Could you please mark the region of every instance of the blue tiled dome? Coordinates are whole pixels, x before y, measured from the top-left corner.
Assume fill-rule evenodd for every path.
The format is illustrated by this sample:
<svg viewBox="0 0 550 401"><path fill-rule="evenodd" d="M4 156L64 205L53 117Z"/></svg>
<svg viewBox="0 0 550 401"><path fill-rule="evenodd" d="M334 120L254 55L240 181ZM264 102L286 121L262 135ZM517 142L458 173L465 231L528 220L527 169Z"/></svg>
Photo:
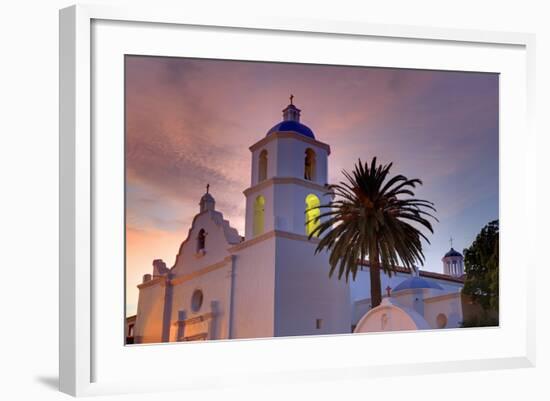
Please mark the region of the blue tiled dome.
<svg viewBox="0 0 550 401"><path fill-rule="evenodd" d="M267 132L266 136L276 132L294 132L299 134L310 138L315 139L313 132L310 128L300 122L300 116L301 110L296 107L292 102L294 96L292 94L290 97L291 102L283 111L283 121L279 123L273 127Z"/></svg>
<svg viewBox="0 0 550 401"><path fill-rule="evenodd" d="M429 281L419 277L411 277L398 284L393 290L393 292L409 289L435 289L442 290L442 287L438 284L434 282Z"/></svg>
<svg viewBox="0 0 550 401"><path fill-rule="evenodd" d="M288 121L283 121L279 123L273 127L268 131L266 136L271 134L275 132L295 132L310 138L315 139L313 131L309 127L299 122L290 120Z"/></svg>
<svg viewBox="0 0 550 401"><path fill-rule="evenodd" d="M444 257L451 257L455 256L462 257L463 255L459 252L455 250L453 249L455 248L451 248L445 255Z"/></svg>

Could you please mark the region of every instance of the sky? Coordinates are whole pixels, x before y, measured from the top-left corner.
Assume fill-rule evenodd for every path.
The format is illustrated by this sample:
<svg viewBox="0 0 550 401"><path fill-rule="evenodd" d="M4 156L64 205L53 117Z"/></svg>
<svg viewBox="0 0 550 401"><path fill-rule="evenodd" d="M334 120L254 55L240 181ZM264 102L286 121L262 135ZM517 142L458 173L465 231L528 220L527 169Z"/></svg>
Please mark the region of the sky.
<svg viewBox="0 0 550 401"><path fill-rule="evenodd" d="M423 180L423 186L416 191L416 196L435 202L437 220L433 234L427 234L431 244L424 243L425 263L423 269L442 273L441 257L449 250L452 236L453 247L461 252L470 245L485 224L499 217L498 178L498 74L274 63L139 56L125 56L126 160L126 256L127 315L135 314L138 294L137 287L145 273L152 273L152 259L163 259L169 267L173 266L179 246L185 239L193 217L199 210L198 203L208 182L216 203L216 209L244 236L245 199L242 191L250 185L250 145L263 138L270 128L282 120L282 110L289 102L290 93L294 95L294 104L302 110L301 121L314 131L316 139L332 146L329 161L329 184L342 180L342 170L351 170L358 159L369 160L375 156L383 163L393 162L392 173Z"/></svg>

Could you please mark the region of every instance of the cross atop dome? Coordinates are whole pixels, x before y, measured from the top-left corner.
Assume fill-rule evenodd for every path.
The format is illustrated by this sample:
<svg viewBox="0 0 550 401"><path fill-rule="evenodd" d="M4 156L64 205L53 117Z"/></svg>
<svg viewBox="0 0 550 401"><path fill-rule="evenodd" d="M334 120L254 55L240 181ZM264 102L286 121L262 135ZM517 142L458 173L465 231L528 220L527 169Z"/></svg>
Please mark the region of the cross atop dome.
<svg viewBox="0 0 550 401"><path fill-rule="evenodd" d="M442 259L443 265L443 269L445 274L457 277L463 276L464 272L464 258L462 254L454 249L453 246L454 239L451 237L449 241L451 245L450 250L444 255Z"/></svg>
<svg viewBox="0 0 550 401"><path fill-rule="evenodd" d="M295 97L292 93L289 97L290 102L282 112L283 114L283 120L274 126L268 131L266 136L278 132L293 132L310 138L315 139L313 131L308 127L300 122L300 116L301 110L297 108L294 104L294 97Z"/></svg>

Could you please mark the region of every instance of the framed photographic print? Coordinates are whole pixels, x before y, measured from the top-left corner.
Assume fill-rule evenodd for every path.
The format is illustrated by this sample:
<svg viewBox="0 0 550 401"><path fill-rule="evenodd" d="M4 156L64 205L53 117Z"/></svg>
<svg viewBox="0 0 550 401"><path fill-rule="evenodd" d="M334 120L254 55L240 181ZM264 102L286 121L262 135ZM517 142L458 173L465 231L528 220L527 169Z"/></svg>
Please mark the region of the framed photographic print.
<svg viewBox="0 0 550 401"><path fill-rule="evenodd" d="M266 19L217 21L205 16L76 5L60 12L61 136L60 390L75 395L186 389L268 382L393 374L530 366L534 363L534 328L531 244L522 234L534 222L526 191L517 191L517 185L530 187L534 138L529 126L532 107L534 40L531 35L336 22Z"/></svg>

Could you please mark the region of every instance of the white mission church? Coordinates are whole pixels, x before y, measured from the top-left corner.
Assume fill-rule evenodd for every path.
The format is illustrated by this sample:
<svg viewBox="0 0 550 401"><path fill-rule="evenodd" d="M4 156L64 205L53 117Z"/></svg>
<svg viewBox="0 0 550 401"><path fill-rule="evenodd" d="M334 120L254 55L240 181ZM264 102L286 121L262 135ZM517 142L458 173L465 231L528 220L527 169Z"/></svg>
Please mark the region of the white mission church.
<svg viewBox="0 0 550 401"><path fill-rule="evenodd" d="M180 247L174 265L169 269L162 260L153 260L153 274L145 274L139 288L138 308L132 332L135 343L268 337L458 327L462 319L461 292L464 280L462 255L452 248L443 258L444 274L422 271L411 273L403 269L390 277L382 275L382 286L387 290L382 304L372 310L370 303L370 283L367 265L350 284L329 275L328 254L314 254L318 239L307 240L313 225L304 223L315 216L305 210L320 204L326 189L330 146L315 139L314 133L300 121L300 110L293 105L292 101L283 111L283 121L273 127L264 138L252 145L251 186L243 191L246 198L246 218L244 239L215 206L215 200L208 190L201 198L199 212L194 218L187 237Z"/></svg>

